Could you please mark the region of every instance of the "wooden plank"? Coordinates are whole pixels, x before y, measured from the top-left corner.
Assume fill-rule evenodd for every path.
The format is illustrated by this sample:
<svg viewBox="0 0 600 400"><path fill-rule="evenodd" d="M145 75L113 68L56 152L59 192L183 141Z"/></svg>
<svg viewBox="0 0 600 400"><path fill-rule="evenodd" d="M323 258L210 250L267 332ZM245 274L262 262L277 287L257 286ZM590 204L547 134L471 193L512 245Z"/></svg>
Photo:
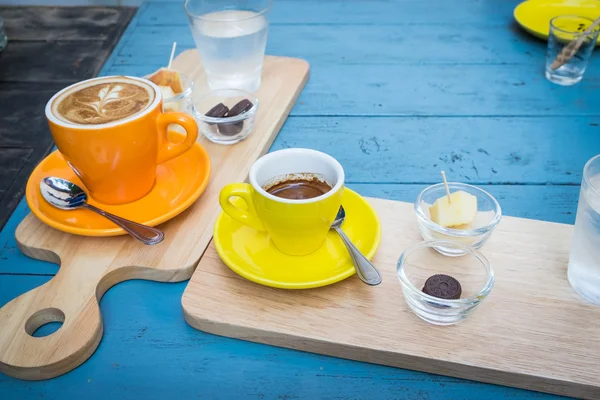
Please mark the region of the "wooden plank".
<svg viewBox="0 0 600 400"><path fill-rule="evenodd" d="M63 41L50 42L38 41L34 42L24 41L9 42L8 46L2 53L0 73L0 82L60 82L66 85L97 75L102 66L102 61L107 57L111 50L104 41L90 41L83 42ZM52 68L47 67L52 64Z"/></svg>
<svg viewBox="0 0 600 400"><path fill-rule="evenodd" d="M252 163L268 150L308 78L309 66L304 60L276 57L265 59L263 80L260 89L256 94L261 104L254 122L254 130L261 133L252 135L234 147L214 144L200 134L197 140L210 156L212 173L210 182L201 197L184 213L161 226L166 240L152 247L145 246L127 236L104 238L94 238L72 235L51 228L30 214L20 225L15 232L19 249L30 257L61 264L60 273L49 283L13 300L0 310L0 371L20 379L35 380L49 379L71 371L89 358L97 348L103 333L102 320L97 304L104 292L117 283L131 279L143 279L172 282L189 279L212 236L213 225L219 211L218 198L220 189L226 184L244 179ZM36 339L22 326L40 311L40 319L56 319L60 312L65 323L58 334ZM196 51L181 54L174 62L173 66L187 72L198 85L206 80Z"/></svg>
<svg viewBox="0 0 600 400"><path fill-rule="evenodd" d="M6 30L11 42L18 41L113 41L115 36L115 27L117 34L130 19L134 13L134 9L98 7L84 7L80 8L64 7L0 7L0 14L4 20Z"/></svg>
<svg viewBox="0 0 600 400"><path fill-rule="evenodd" d="M0 168L0 204L2 204L7 193L10 195L10 187L13 185L15 178L29 159L33 149L23 148L0 147L0 164L3 168ZM2 214L2 210L0 208L0 215Z"/></svg>
<svg viewBox="0 0 600 400"><path fill-rule="evenodd" d="M377 27L383 24L431 24L437 22L443 22L459 24L469 24L492 23L504 26L512 17L512 10L518 3L514 1L498 0L471 0L423 2L418 0L324 0L276 0L273 4L269 17L272 24L369 24ZM169 2L153 1L141 12L138 18L139 24L156 26L169 25L187 25L187 18L180 1Z"/></svg>
<svg viewBox="0 0 600 400"><path fill-rule="evenodd" d="M181 307L181 297L187 282L165 284L143 281L128 281L120 284L107 292L100 305L106 330L102 344L89 361L67 375L43 382L25 382L0 374L0 395L3 400L15 400L37 398L56 400L84 397L89 400L122 399L202 399L221 400L242 399L257 400L332 399L345 400L368 399L387 400L410 399L417 400L496 399L500 400L531 399L551 400L555 397L514 389L487 385L445 377L343 360L295 351L248 343L203 333L193 329L184 322ZM0 307L15 297L46 282L50 277L0 275ZM19 261L25 263L36 261L24 258Z"/></svg>
<svg viewBox="0 0 600 400"><path fill-rule="evenodd" d="M311 147L329 153L341 162L345 169L348 182L411 183L438 183L440 169L445 169L450 180L461 181L481 184L494 183L580 184L584 163L600 152L600 118L387 118L299 117L289 119L282 133L274 143L272 150L290 147Z"/></svg>
<svg viewBox="0 0 600 400"><path fill-rule="evenodd" d="M493 194L500 202L505 215L526 218L533 218L551 222L574 223L579 193L579 187L575 186L502 185L480 186ZM29 212L25 203L21 203L8 221L6 227L0 234L0 260L7 260L7 262L0 262L0 274L4 273L17 274L56 274L57 266L49 263L27 259L18 249L14 234L16 227ZM409 202L414 202L418 193L425 185L395 184L357 184L349 183L349 187L356 190L362 195Z"/></svg>
<svg viewBox="0 0 600 400"><path fill-rule="evenodd" d="M503 215L569 224L574 224L580 188L576 186L518 185L480 185L480 187L492 194L501 204ZM413 203L418 195L428 184L351 184L347 186L365 196Z"/></svg>
<svg viewBox="0 0 600 400"><path fill-rule="evenodd" d="M546 43L524 34L516 34L504 26L493 26L434 24L426 25L382 25L376 29L371 25L270 25L266 53L308 59L311 63L356 64L500 64L506 65L525 64L531 67L538 67L542 61ZM179 51L195 47L189 26L139 26L119 52L118 65L141 65L168 58L173 41L177 41ZM498 37L496 41L489 41L490 36ZM140 46L141 42L148 45Z"/></svg>
<svg viewBox="0 0 600 400"><path fill-rule="evenodd" d="M44 109L47 102L56 92L64 87L61 83L43 83L33 82L31 83L2 83L0 90L0 146L27 146L34 147L39 144L46 146L52 143L52 139L45 116Z"/></svg>
<svg viewBox="0 0 600 400"><path fill-rule="evenodd" d="M354 277L330 286L311 290L281 290L255 284L237 275L222 263L212 242L203 256L183 295L182 304L186 321L199 330L224 336L344 358L429 372L587 399L600 399L600 383L597 379L597 367L600 362L600 339L593 334L600 329L600 308L581 299L569 285L566 275L573 226L505 217L482 250L494 268L495 284L488 298L465 321L450 327L433 326L421 320L410 311L398 282L396 264L403 250L422 241L414 216L412 204L375 199L368 199L380 216L382 235L381 244L373 260L384 278L381 285L371 288ZM431 273L439 273L443 268L438 264L444 256L432 251L415 262L431 266ZM461 280L460 261L446 259L452 275ZM471 297L479 290L471 287Z"/></svg>
<svg viewBox="0 0 600 400"><path fill-rule="evenodd" d="M28 149L18 149L28 151L28 157L23 153L21 157L23 162L22 167L17 171L13 171L12 177L13 181L9 185L9 180L2 183L5 188L6 194L1 200L0 205L0 227L4 225L17 205L23 197L25 192L25 184L29 176L37 164L39 160L43 159L49 153L53 146L52 142L40 141L34 148ZM4 153L5 149L1 149L0 153Z"/></svg>
<svg viewBox="0 0 600 400"><path fill-rule="evenodd" d="M462 65L458 67L442 65L336 65L320 63L314 66L312 77L291 115L356 116L572 116L599 116L600 110L596 105L600 102L600 68L591 67L581 84L570 87L562 87L548 82L541 71L533 72L529 67L511 68L501 65ZM161 66L162 60L157 60L155 64L140 66L114 65L103 71L105 75L127 75L142 76L155 70Z"/></svg>

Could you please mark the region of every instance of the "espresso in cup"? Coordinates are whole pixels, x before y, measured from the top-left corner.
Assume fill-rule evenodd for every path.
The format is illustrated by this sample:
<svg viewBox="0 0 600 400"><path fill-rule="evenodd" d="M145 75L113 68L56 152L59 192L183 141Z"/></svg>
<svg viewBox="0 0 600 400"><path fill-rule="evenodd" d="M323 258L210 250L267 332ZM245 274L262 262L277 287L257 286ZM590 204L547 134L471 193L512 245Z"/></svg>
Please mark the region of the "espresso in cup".
<svg viewBox="0 0 600 400"><path fill-rule="evenodd" d="M197 125L193 118L183 113L163 113L161 92L157 86L145 79L122 76L112 76L91 79L74 84L55 94L46 105L46 115L51 133L59 151L96 201L107 204L121 204L138 200L151 190L155 181L157 165L178 156L189 149L197 140ZM180 125L186 131L183 140L171 142L167 131L170 124Z"/></svg>
<svg viewBox="0 0 600 400"><path fill-rule="evenodd" d="M263 186L264 190L268 193L281 198L289 199L302 200L314 198L322 195L330 191L332 187L322 175L311 173L302 173L298 174L284 175L272 179L267 184Z"/></svg>
<svg viewBox="0 0 600 400"><path fill-rule="evenodd" d="M319 249L323 244L341 205L344 188L344 171L339 162L329 155L315 150L305 149L284 149L267 154L256 161L250 169L249 183L236 183L225 186L220 193L219 202L225 213L234 219L257 230L268 233L270 239L277 249L286 254L297 256L309 254ZM236 197L246 203L246 207L240 207L238 201L231 201Z"/></svg>

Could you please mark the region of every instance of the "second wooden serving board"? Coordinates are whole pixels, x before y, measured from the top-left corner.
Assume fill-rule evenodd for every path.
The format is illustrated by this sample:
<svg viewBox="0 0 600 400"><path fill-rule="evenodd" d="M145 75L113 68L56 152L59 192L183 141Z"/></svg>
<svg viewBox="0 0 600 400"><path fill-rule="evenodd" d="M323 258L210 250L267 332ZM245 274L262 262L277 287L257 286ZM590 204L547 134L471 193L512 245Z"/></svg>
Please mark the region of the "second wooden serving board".
<svg viewBox="0 0 600 400"><path fill-rule="evenodd" d="M372 288L360 282L356 276L328 287L295 291L264 287L239 277L221 262L212 243L208 248L187 287L182 300L185 317L189 324L202 331L257 342L379 364L582 398L600 399L600 308L587 303L575 294L567 279L567 267L573 226L505 216L482 251L493 265L496 276L495 286L488 298L462 323L452 326L435 326L422 321L410 311L404 299L396 273L396 262L404 249L421 241L412 204L369 198L379 215L382 226L381 245L373 261L382 272L383 284Z"/></svg>

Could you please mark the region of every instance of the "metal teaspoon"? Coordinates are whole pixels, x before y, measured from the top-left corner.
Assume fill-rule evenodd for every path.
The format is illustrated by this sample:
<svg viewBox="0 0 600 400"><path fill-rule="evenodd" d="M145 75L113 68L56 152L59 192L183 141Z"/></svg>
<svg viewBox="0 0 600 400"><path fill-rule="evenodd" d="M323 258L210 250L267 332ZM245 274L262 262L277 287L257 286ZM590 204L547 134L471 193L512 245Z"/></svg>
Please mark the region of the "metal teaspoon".
<svg viewBox="0 0 600 400"><path fill-rule="evenodd" d="M333 229L338 233L345 245L352 258L358 277L365 283L374 286L380 284L382 280L380 273L376 268L358 249L350 240L342 230L341 226L345 218L345 210L341 205L338 213L331 227Z"/></svg>
<svg viewBox="0 0 600 400"><path fill-rule="evenodd" d="M53 206L63 210L73 210L79 208L84 208L95 212L105 217L126 231L134 238L147 245L151 245L159 243L164 239L164 234L161 230L137 223L117 216L107 212L87 203L87 195L79 186L67 180L56 177L46 177L40 183L41 194L46 201Z"/></svg>

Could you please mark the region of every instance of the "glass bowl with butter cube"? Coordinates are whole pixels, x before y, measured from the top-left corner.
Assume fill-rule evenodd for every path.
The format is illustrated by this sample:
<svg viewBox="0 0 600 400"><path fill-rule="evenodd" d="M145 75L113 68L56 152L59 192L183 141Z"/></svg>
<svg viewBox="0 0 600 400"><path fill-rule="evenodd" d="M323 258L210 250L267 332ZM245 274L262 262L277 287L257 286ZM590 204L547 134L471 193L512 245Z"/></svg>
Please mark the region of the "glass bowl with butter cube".
<svg viewBox="0 0 600 400"><path fill-rule="evenodd" d="M192 79L181 73L168 68L160 68L159 70L145 77L145 78L156 84L159 88L161 92L163 100L163 112L182 112L191 113L191 108L190 110L194 83Z"/></svg>
<svg viewBox="0 0 600 400"><path fill-rule="evenodd" d="M478 249L484 245L501 219L502 214L500 205L494 197L484 190L472 185L454 182L446 182L443 173L444 183L436 184L428 187L419 194L415 202L414 207L422 237L425 241L440 240L447 240ZM461 256L466 254L463 248L440 245L433 247L442 254L449 256Z"/></svg>
<svg viewBox="0 0 600 400"><path fill-rule="evenodd" d="M144 77L146 79L157 85L161 92L163 100L163 112L183 112L190 113L191 101L194 83L193 80L171 67L174 59L177 44L175 41L172 46L168 66L160 68L156 71Z"/></svg>

